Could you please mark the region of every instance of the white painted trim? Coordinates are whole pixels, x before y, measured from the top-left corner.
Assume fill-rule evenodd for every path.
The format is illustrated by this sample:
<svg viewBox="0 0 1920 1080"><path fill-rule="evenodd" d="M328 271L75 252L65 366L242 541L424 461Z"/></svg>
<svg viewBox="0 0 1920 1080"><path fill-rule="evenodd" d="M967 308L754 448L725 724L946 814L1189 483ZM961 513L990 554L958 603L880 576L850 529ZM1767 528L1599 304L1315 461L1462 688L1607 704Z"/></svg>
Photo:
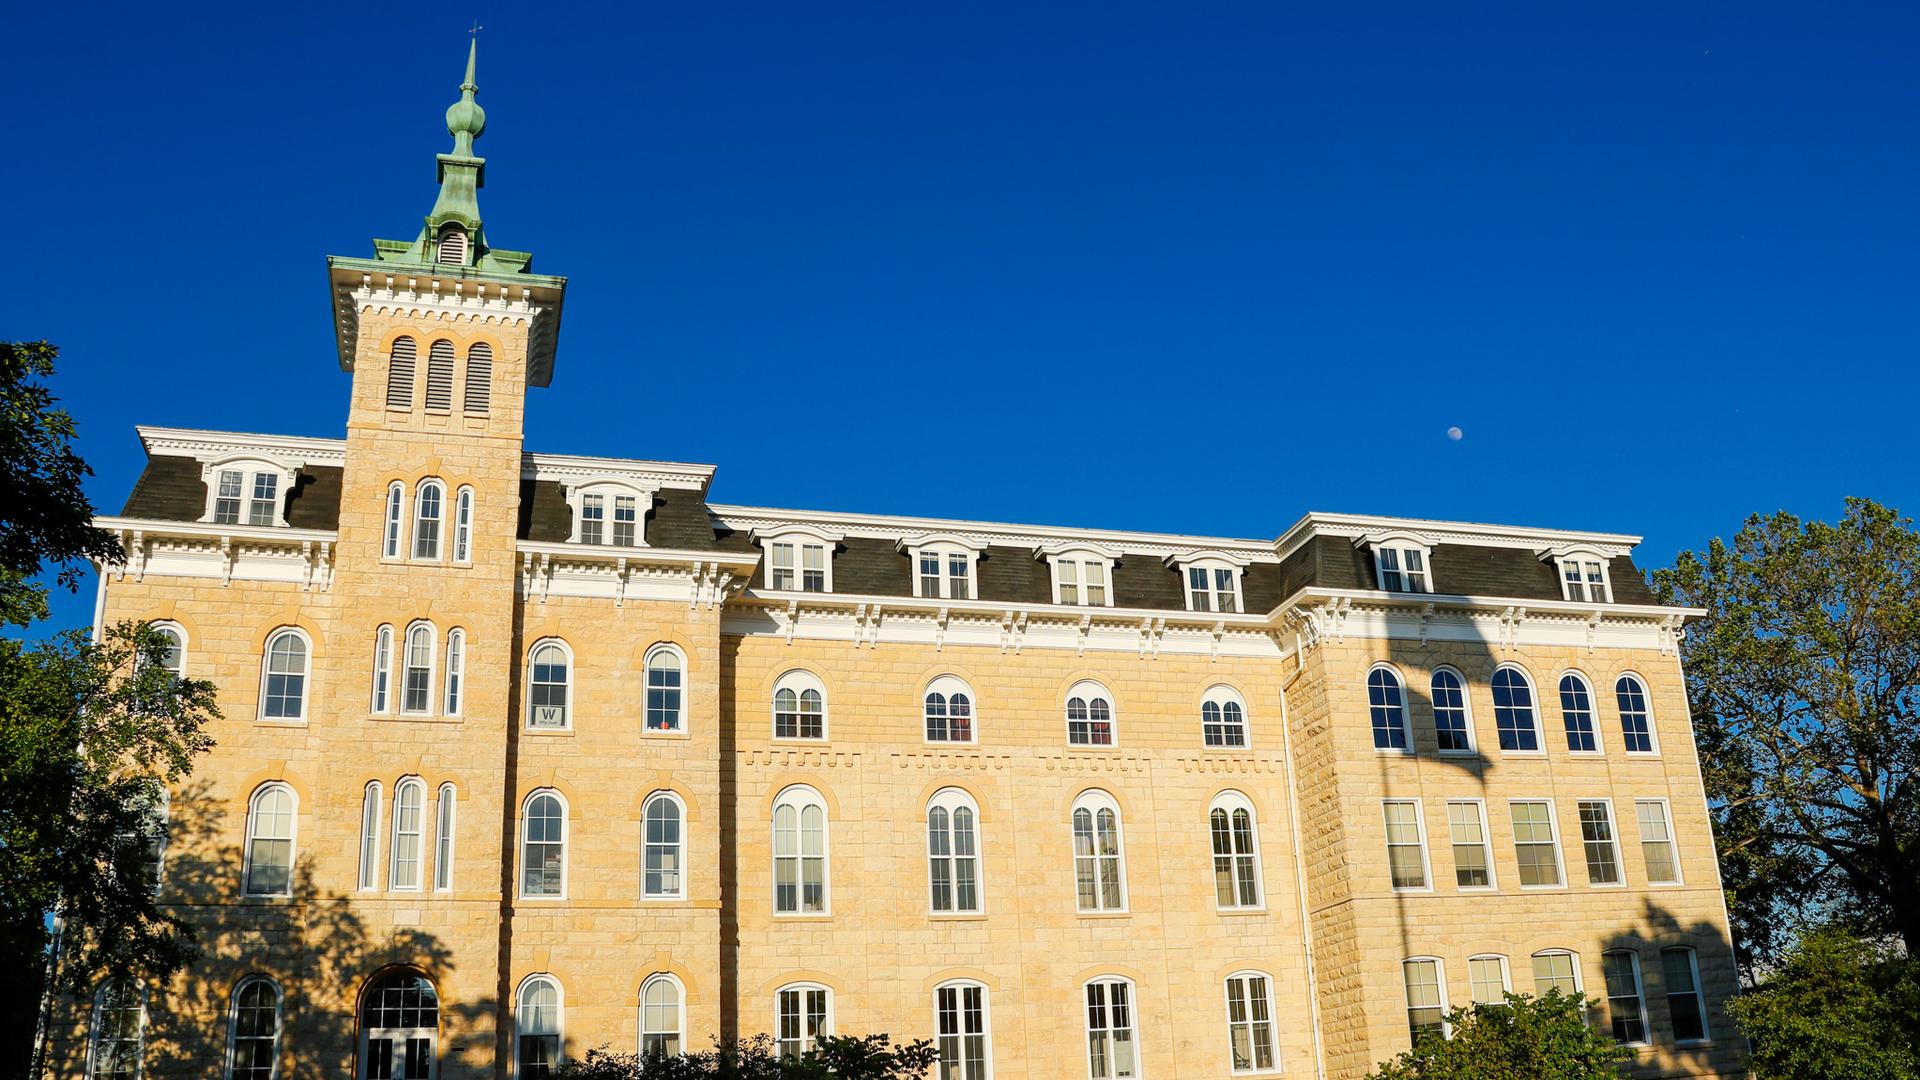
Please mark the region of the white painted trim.
<svg viewBox="0 0 1920 1080"><path fill-rule="evenodd" d="M1424 821L1424 804L1420 798L1388 797L1381 800L1382 810L1383 834L1387 824L1386 807L1396 804L1412 806L1422 870L1423 884L1418 886L1400 886L1392 883L1391 851L1394 846L1390 833L1385 836L1389 856L1387 868L1390 892L1397 894L1420 894L1436 892L1431 864L1428 836Z"/></svg>
<svg viewBox="0 0 1920 1080"><path fill-rule="evenodd" d="M1449 798L1444 801L1449 809L1447 821L1450 856L1455 866L1455 891L1462 893L1490 893L1499 891L1498 873L1485 797L1467 797L1463 798ZM1488 884L1484 886L1464 886L1459 884L1459 865L1452 835L1451 805L1472 805L1478 817L1482 851L1487 870Z"/></svg>
<svg viewBox="0 0 1920 1080"><path fill-rule="evenodd" d="M561 902L569 899L572 833L570 803L562 792L552 787L540 787L532 790L521 801L516 816L515 842L516 848L514 864L516 870L513 893L517 900L533 903ZM531 842L528 835L528 812L532 802L543 795L556 799L561 811L561 836L559 842L561 857L560 892L554 895L530 895L525 892L528 846Z"/></svg>
<svg viewBox="0 0 1920 1080"><path fill-rule="evenodd" d="M643 801L640 818L641 873L640 884L640 895L643 902L683 901L687 899L687 880L690 870L687 858L689 825L686 803L678 793L668 789L660 789L649 794ZM679 884L674 891L654 894L646 891L647 860L651 843L648 832L650 811L653 805L662 800L674 806L677 816L677 831L679 838L673 849Z"/></svg>
<svg viewBox="0 0 1920 1080"><path fill-rule="evenodd" d="M644 1059L646 1043L646 1037L649 1033L666 1034L665 1032L650 1032L646 1025L646 995L648 987L660 983L671 985L674 991L676 1004L675 1026L672 1033L683 1054L688 1048L686 1026L686 990L681 980L671 972L653 972L642 982L637 999L637 1049Z"/></svg>
<svg viewBox="0 0 1920 1080"><path fill-rule="evenodd" d="M246 818L243 827L243 843L241 877L241 894L245 897L287 897L293 895L298 865L298 829L300 809L298 792L290 785L279 779L260 783L249 795ZM249 890L254 842L257 838L255 823L260 799L271 791L285 791L289 800L287 890L279 893L257 893Z"/></svg>
<svg viewBox="0 0 1920 1080"><path fill-rule="evenodd" d="M211 461L225 455L252 455L269 459L287 457L303 459L305 463L339 466L345 463L347 440L257 433L245 433L145 425L136 425L135 430L148 456L193 457L198 460Z"/></svg>
<svg viewBox="0 0 1920 1080"><path fill-rule="evenodd" d="M1229 1073L1234 1076L1255 1076L1284 1072L1284 1060L1278 1028L1276 1001L1276 981L1269 972L1259 969L1241 969L1228 974L1221 982L1225 1018L1229 1029L1227 1064ZM1269 1047L1273 1057L1273 1065L1266 1067L1235 1068L1232 1055L1232 1015L1231 994L1228 985L1233 979L1258 978L1264 980L1266 991L1266 1019L1264 1024L1269 1036ZM1253 1042L1252 1031L1261 1023L1253 1018L1252 1001L1249 997L1248 1012L1249 1044Z"/></svg>
<svg viewBox="0 0 1920 1080"><path fill-rule="evenodd" d="M717 468L711 465L562 454L529 451L522 454L522 479L576 483L592 477L615 478L641 488L670 488L684 490L705 491Z"/></svg>
<svg viewBox="0 0 1920 1080"><path fill-rule="evenodd" d="M1109 915L1130 913L1131 890L1129 886L1126 827L1124 815L1118 803L1111 794L1101 788L1091 788L1080 793L1070 805L1068 819L1070 870L1075 890L1076 911L1078 915ZM1099 866L1103 857L1098 848L1099 826L1098 821L1099 811L1104 809L1112 813L1116 838L1116 861L1119 890L1119 904L1113 908L1100 904L1100 885ZM1087 811L1092 822L1094 877L1096 906L1089 908L1080 906L1078 894L1078 853L1072 818L1083 810Z"/></svg>
<svg viewBox="0 0 1920 1080"><path fill-rule="evenodd" d="M526 1007L525 996L528 990L541 983L551 987L554 993L554 1030L551 1034L555 1038L556 1049L554 1059L549 1064L556 1068L565 1060L565 992L562 982L552 973L543 971L530 974L523 978L515 990L513 1000L513 1037L509 1052L510 1077L520 1078L520 1040L528 1034L545 1035L545 1032L529 1032L523 1029L522 1014Z"/></svg>
<svg viewBox="0 0 1920 1080"><path fill-rule="evenodd" d="M424 781L417 775L407 775L396 782L391 806L387 866L387 888L391 891L417 893L426 891L426 879L428 864L428 844L431 833L428 827L429 802ZM400 882L397 856L401 834L401 810L403 794L409 788L418 792L418 827L414 834L415 844L415 880L411 885Z"/></svg>
<svg viewBox="0 0 1920 1080"><path fill-rule="evenodd" d="M1114 1043L1113 1032L1124 1030L1129 1034L1132 1051L1134 1072L1131 1080L1143 1080L1147 1073L1143 1043L1138 986L1133 979L1117 974L1101 974L1085 980L1078 988L1079 999L1074 1006L1082 1018L1087 1076L1091 1080L1097 1080L1092 1075L1092 1032L1085 991L1093 984L1122 985L1126 987L1128 1024L1122 1029L1112 1024L1113 1004L1111 989L1104 993L1102 1013L1108 1018L1108 1025L1104 1030L1109 1038L1109 1054Z"/></svg>
<svg viewBox="0 0 1920 1080"><path fill-rule="evenodd" d="M936 985L932 992L934 1045L937 1053L942 1035L939 1028L939 992L945 988L960 991L971 988L979 990L981 1001L981 1033L986 1080L992 1080L994 1073L994 1056L991 988L976 979L961 978L947 980ZM958 1035L962 1049L962 1066L953 1070L956 1076L965 1075L964 1052L966 1036L964 1020L964 997L960 997L961 1030Z"/></svg>
<svg viewBox="0 0 1920 1080"><path fill-rule="evenodd" d="M1612 883L1594 882L1591 876L1591 867L1587 866L1589 887L1600 889L1624 889L1630 884L1625 866L1620 834L1622 829L1612 798L1608 796L1584 797L1575 796L1576 822L1580 827L1580 841L1582 845L1582 863L1587 864L1584 822L1580 820L1581 804L1592 803L1604 806L1609 834L1609 844L1618 880Z"/></svg>
<svg viewBox="0 0 1920 1080"><path fill-rule="evenodd" d="M1231 817L1234 810L1243 810L1247 813L1251 833L1253 866L1256 896L1253 904L1238 904L1237 876L1235 880L1235 904L1220 905L1217 886L1215 890L1215 910L1242 913L1266 910L1267 890L1264 878L1264 863L1261 853L1261 833L1257 809L1241 790L1229 788L1216 793L1208 805L1208 870L1213 871L1212 859L1220 857L1212 851L1211 814L1216 810L1227 811L1229 818L1229 833L1231 837ZM1237 860L1240 856L1235 852L1230 857Z"/></svg>
<svg viewBox="0 0 1920 1080"><path fill-rule="evenodd" d="M709 512L734 531L804 525L837 530L851 536L891 539L933 531L963 536L983 544L1031 549L1063 542L1077 546L1093 545L1157 556L1203 549L1230 550L1256 562L1275 562L1270 541L1196 536L945 519L709 504Z"/></svg>
<svg viewBox="0 0 1920 1080"><path fill-rule="evenodd" d="M229 1080L233 1077L238 1036L237 1023L240 993L251 985L263 984L271 988L274 996L274 1015L275 1023L272 1047L272 1064L269 1079L279 1077L281 1039L284 1029L284 994L279 982L266 974L254 973L245 976L235 982L231 991L228 1016L228 1037L226 1041L226 1062L224 1076Z"/></svg>
<svg viewBox="0 0 1920 1080"><path fill-rule="evenodd" d="M1412 534L1434 544L1447 543L1537 549L1543 544L1584 543L1625 556L1644 538L1631 535L1453 521L1309 512L1289 527L1271 547L1282 560L1314 535L1357 537L1371 532L1390 531Z"/></svg>
<svg viewBox="0 0 1920 1080"><path fill-rule="evenodd" d="M978 803L970 792L958 785L949 785L933 793L924 804L921 821L927 864L927 909L930 919L959 915L981 915L986 913L986 880L984 870L984 853L986 849ZM932 861L935 857L931 851L932 829L929 819L932 810L937 807L947 811L950 819L955 809L966 808L972 812L973 851L975 902L971 908L959 907L959 862L962 857L954 849L951 839L954 834L953 826L949 824L949 851L944 857L954 872L949 880L954 906L946 911L934 909L932 899Z"/></svg>
<svg viewBox="0 0 1920 1080"><path fill-rule="evenodd" d="M769 830L770 912L775 919L819 919L833 915L832 869L832 816L824 796L811 784L798 783L785 786L775 796L767 822ZM781 806L793 807L795 826L795 854L787 857L795 860L795 910L782 912L778 906L779 863L781 858L777 836L777 817ZM804 811L809 807L818 807L821 815L821 910L813 913L805 910L805 865L806 861Z"/></svg>

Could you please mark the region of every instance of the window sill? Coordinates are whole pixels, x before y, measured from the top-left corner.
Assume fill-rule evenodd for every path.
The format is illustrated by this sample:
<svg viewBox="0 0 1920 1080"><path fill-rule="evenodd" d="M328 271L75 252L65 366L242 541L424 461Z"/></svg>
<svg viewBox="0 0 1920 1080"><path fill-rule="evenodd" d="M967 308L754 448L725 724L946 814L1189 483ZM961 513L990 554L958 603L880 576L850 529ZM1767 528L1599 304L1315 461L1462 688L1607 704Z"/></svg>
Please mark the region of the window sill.
<svg viewBox="0 0 1920 1080"><path fill-rule="evenodd" d="M1103 744L1080 744L1068 743L1065 748L1069 752L1079 751L1102 752L1110 752L1122 749L1117 743Z"/></svg>
<svg viewBox="0 0 1920 1080"><path fill-rule="evenodd" d="M796 921L820 921L829 920L833 918L832 912L812 912L808 913L792 912L773 912L773 919L783 921L789 920Z"/></svg>
<svg viewBox="0 0 1920 1080"><path fill-rule="evenodd" d="M804 737L793 737L771 736L770 741L775 744L782 745L826 745L830 741L824 736L818 738Z"/></svg>
<svg viewBox="0 0 1920 1080"><path fill-rule="evenodd" d="M413 723L450 724L462 722L464 717L422 713L417 714L369 713L368 721L383 723L396 723L400 722Z"/></svg>
<svg viewBox="0 0 1920 1080"><path fill-rule="evenodd" d="M988 916L983 912L961 912L943 913L931 912L927 915L930 921L939 922L984 922L988 920Z"/></svg>
<svg viewBox="0 0 1920 1080"><path fill-rule="evenodd" d="M691 733L684 730L668 730L644 729L642 733L644 738L653 739L685 741L691 739Z"/></svg>
<svg viewBox="0 0 1920 1080"><path fill-rule="evenodd" d="M1223 917L1264 917L1270 913L1265 906L1249 907L1216 908L1216 914Z"/></svg>
<svg viewBox="0 0 1920 1080"><path fill-rule="evenodd" d="M1502 749L1498 752L1504 757L1538 758L1543 759L1547 757L1547 752L1543 750L1514 750Z"/></svg>
<svg viewBox="0 0 1920 1080"><path fill-rule="evenodd" d="M923 739L923 745L931 748L955 750L964 750L977 751L983 749L977 740L960 741L944 740L929 740Z"/></svg>
<svg viewBox="0 0 1920 1080"><path fill-rule="evenodd" d="M567 902L568 896L522 896L515 897L516 902L536 904L555 904Z"/></svg>
<svg viewBox="0 0 1920 1080"><path fill-rule="evenodd" d="M1128 919L1132 917L1131 910L1121 910L1117 911L1076 911L1077 918L1084 920L1111 920Z"/></svg>
<svg viewBox="0 0 1920 1080"><path fill-rule="evenodd" d="M256 717L255 725L259 727L296 729L305 728L310 724L305 718L295 719Z"/></svg>
<svg viewBox="0 0 1920 1080"><path fill-rule="evenodd" d="M1673 1045L1676 1050L1698 1050L1709 1049L1715 1047L1715 1041L1711 1038L1682 1041L1676 1040Z"/></svg>
<svg viewBox="0 0 1920 1080"><path fill-rule="evenodd" d="M1452 758L1467 758L1479 756L1479 751L1473 747L1459 749L1437 749L1434 753L1438 756Z"/></svg>
<svg viewBox="0 0 1920 1080"><path fill-rule="evenodd" d="M642 895L642 904L649 905L685 905L690 903L689 899L685 895L675 896L654 896Z"/></svg>
<svg viewBox="0 0 1920 1080"><path fill-rule="evenodd" d="M1528 892L1565 891L1569 887L1564 883L1552 884L1530 885L1523 884L1518 887L1523 891Z"/></svg>
<svg viewBox="0 0 1920 1080"><path fill-rule="evenodd" d="M1374 751L1377 756L1386 756L1412 758L1417 756L1417 752L1412 749L1404 749L1392 747L1381 747L1375 746Z"/></svg>
<svg viewBox="0 0 1920 1080"><path fill-rule="evenodd" d="M550 737L572 737L576 734L571 727L563 728L545 728L523 727L523 734Z"/></svg>

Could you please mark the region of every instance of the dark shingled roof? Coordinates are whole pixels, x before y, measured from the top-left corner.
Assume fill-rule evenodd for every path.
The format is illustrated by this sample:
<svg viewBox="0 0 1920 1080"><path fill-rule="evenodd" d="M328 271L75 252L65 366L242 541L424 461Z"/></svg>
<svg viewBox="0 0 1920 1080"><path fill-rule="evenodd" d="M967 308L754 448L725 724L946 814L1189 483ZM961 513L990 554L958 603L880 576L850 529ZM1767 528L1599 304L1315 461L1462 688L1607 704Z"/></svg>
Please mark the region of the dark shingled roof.
<svg viewBox="0 0 1920 1080"><path fill-rule="evenodd" d="M121 511L121 516L152 520L191 522L199 520L206 511L207 486L201 477L202 463L189 457L151 456ZM303 466L294 487L285 494L285 514L290 527L321 530L336 529L341 496L342 469L335 466Z"/></svg>

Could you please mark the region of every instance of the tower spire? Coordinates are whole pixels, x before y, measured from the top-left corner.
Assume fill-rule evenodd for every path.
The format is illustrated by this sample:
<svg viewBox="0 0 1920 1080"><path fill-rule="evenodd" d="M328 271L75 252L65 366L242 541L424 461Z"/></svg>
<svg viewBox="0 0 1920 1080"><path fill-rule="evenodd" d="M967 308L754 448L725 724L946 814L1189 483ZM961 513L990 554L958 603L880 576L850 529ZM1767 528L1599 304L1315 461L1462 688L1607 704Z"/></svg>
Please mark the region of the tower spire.
<svg viewBox="0 0 1920 1080"><path fill-rule="evenodd" d="M476 80L477 37L471 42L464 79L459 88L461 98L446 111L446 126L454 141L452 153L437 155L440 193L427 219L425 235L431 240L438 237L444 225L453 221L472 234L473 249L480 249L481 218L476 193L484 184L484 159L474 153L474 142L485 130L485 112L475 100L478 88Z"/></svg>

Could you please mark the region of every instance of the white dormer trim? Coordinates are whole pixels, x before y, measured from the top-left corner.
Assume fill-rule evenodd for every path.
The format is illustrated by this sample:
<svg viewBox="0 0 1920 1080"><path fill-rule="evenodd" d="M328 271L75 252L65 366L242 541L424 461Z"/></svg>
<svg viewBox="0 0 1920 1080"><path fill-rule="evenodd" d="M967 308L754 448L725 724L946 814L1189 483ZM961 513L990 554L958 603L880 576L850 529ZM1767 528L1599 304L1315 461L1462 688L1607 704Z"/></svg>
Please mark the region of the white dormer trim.
<svg viewBox="0 0 1920 1080"><path fill-rule="evenodd" d="M600 474L568 482L563 485L570 514L571 527L568 543L580 543L582 533L582 513L584 496L588 494L605 495L602 546L612 546L614 496L625 495L636 499L635 541L632 547L647 547L646 520L659 487L639 483L631 477Z"/></svg>
<svg viewBox="0 0 1920 1080"><path fill-rule="evenodd" d="M236 452L201 458L201 477L207 490L200 523L214 523L219 493L219 480L221 472L236 471L242 475L238 524L249 524L248 507L252 499L255 476L265 474L276 477L272 527L286 527L285 506L288 493L292 491L304 462L298 459L273 458L256 452Z"/></svg>
<svg viewBox="0 0 1920 1080"><path fill-rule="evenodd" d="M1115 607L1117 602L1114 593L1113 568L1123 553L1118 549L1084 541L1068 540L1035 548L1035 559L1044 559L1051 567L1052 603L1088 607ZM1090 587L1101 589L1101 599L1097 602L1089 601ZM1062 565L1072 566L1071 581L1063 582ZM1089 582L1089 570L1098 566L1100 581ZM1073 592L1073 599L1063 599L1063 584Z"/></svg>
<svg viewBox="0 0 1920 1080"><path fill-rule="evenodd" d="M777 591L816 592L833 593L833 569L835 548L844 538L844 534L806 525L790 524L764 529L752 529L750 539L764 550L765 578L768 589L779 589L773 584L776 571L788 568L775 565L775 544L791 544L794 550L793 577L791 587ZM819 590L805 589L805 547L822 547L823 587Z"/></svg>
<svg viewBox="0 0 1920 1080"><path fill-rule="evenodd" d="M1242 585L1245 569L1251 561L1236 554L1213 549L1203 549L1183 554L1174 554L1164 557L1163 563L1177 572L1188 611L1215 611L1219 606L1213 598L1218 591L1216 587L1215 572L1223 570L1229 573L1232 592L1232 608L1230 613L1241 613L1246 611ZM1197 603L1198 596L1192 582L1192 573L1195 569L1207 574L1207 585L1204 591L1209 600L1204 606Z"/></svg>
<svg viewBox="0 0 1920 1080"><path fill-rule="evenodd" d="M1563 600L1578 603L1612 603L1614 594L1610 576L1610 558L1605 549L1591 544L1569 543L1539 550L1536 555L1544 561L1551 560L1561 587ZM1593 595L1596 587L1601 595Z"/></svg>
<svg viewBox="0 0 1920 1080"><path fill-rule="evenodd" d="M1375 587L1383 591L1414 594L1431 594L1436 592L1431 556L1434 544L1429 536L1406 529L1389 529L1370 532L1354 538L1354 547L1367 546L1373 559L1375 570ZM1397 588L1389 584L1388 573L1396 574L1399 584ZM1392 552L1392 558L1383 561L1383 551ZM1417 556L1417 569L1410 556ZM1387 566L1387 562L1393 563L1392 569Z"/></svg>
<svg viewBox="0 0 1920 1080"><path fill-rule="evenodd" d="M988 545L976 539L951 533L929 532L896 540L896 549L909 557L909 574L914 596L932 599L977 599L980 595L977 570L978 557ZM920 563L923 553L933 553L940 563L937 590L932 595L926 592ZM966 568L964 596L955 596L947 560L956 555L965 559Z"/></svg>

